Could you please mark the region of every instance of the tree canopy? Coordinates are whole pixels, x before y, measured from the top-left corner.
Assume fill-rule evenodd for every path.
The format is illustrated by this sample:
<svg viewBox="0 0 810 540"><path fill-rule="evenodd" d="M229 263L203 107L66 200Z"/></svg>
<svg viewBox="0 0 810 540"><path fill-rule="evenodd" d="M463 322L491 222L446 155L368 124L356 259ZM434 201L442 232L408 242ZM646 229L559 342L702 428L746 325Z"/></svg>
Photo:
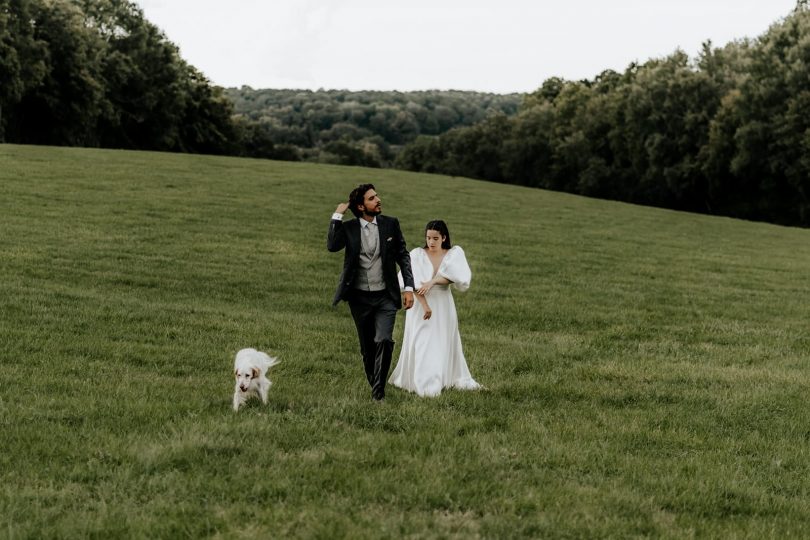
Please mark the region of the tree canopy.
<svg viewBox="0 0 810 540"><path fill-rule="evenodd" d="M779 21L758 39L735 41L717 49L708 41L694 61L681 51L640 64L631 64L623 73L605 71L592 80L570 81L554 78L545 81L538 90L526 96L517 115L511 117L493 116L474 126L456 129L435 137L421 137L401 151L395 165L406 169L469 176L650 205L810 227L810 10L801 2L793 13Z"/></svg>
<svg viewBox="0 0 810 540"><path fill-rule="evenodd" d="M402 92L327 90L290 90L256 89L244 87L226 89L226 95L233 101L236 114L243 125L255 124L254 129L276 147L305 160L369 166L389 166L402 146L411 142L421 135L439 135L459 126L471 126L495 114L515 115L523 97L519 94L505 95L457 91L436 91Z"/></svg>
<svg viewBox="0 0 810 540"><path fill-rule="evenodd" d="M231 103L194 68L181 59L176 46L166 39L160 30L145 19L139 7L125 0L0 0L0 137L0 141L36 144L95 146L189 152L234 153L237 137Z"/></svg>
<svg viewBox="0 0 810 540"><path fill-rule="evenodd" d="M455 91L389 92L330 90L282 90L216 87L179 55L178 48L129 0L0 0L0 142L91 146L234 155L406 169L472 177L691 211L705 212L810 227L810 9L805 0L756 39L742 39L717 48L708 41L694 60L682 51L627 67L623 72L607 70L590 80L570 81L553 76L529 94L503 95Z"/></svg>

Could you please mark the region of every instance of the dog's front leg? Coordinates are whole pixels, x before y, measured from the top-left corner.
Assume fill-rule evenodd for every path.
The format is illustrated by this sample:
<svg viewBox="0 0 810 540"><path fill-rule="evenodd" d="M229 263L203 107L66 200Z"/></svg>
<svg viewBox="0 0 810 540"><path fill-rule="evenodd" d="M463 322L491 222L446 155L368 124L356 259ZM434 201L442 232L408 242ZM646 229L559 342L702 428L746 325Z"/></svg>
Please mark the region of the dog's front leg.
<svg viewBox="0 0 810 540"><path fill-rule="evenodd" d="M234 412L238 411L240 406L243 402L243 399L240 392L238 388L236 388L234 392L233 403L233 408Z"/></svg>

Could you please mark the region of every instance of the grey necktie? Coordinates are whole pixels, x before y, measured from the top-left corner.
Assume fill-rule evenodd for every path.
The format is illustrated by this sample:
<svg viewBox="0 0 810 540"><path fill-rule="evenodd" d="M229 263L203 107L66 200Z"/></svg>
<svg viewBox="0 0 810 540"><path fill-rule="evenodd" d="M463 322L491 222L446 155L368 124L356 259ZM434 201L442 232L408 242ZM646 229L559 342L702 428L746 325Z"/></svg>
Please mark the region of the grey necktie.
<svg viewBox="0 0 810 540"><path fill-rule="evenodd" d="M368 256L373 255L376 250L378 241L378 236L376 228L376 224L372 222L367 224L364 228L365 242L365 250Z"/></svg>

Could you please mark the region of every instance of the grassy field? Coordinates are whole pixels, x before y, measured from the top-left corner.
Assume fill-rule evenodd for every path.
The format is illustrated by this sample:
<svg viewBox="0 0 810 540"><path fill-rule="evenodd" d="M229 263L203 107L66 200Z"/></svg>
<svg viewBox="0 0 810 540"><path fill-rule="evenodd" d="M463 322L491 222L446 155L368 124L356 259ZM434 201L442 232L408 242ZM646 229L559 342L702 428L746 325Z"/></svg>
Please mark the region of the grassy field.
<svg viewBox="0 0 810 540"><path fill-rule="evenodd" d="M0 145L0 538L401 538L592 538L617 537L780 538L805 536L810 528L810 313L810 231L667 211L463 179L391 171L199 156ZM410 247L419 246L426 221L443 217L474 270L471 290L456 296L465 351L472 373L487 389L476 392L449 391L425 400L391 387L382 407L370 401L348 308L329 306L343 256L326 252L325 237L330 214L357 182L374 181L389 214L399 217ZM231 410L233 354L249 345L279 356L268 406L254 402L236 415Z"/></svg>

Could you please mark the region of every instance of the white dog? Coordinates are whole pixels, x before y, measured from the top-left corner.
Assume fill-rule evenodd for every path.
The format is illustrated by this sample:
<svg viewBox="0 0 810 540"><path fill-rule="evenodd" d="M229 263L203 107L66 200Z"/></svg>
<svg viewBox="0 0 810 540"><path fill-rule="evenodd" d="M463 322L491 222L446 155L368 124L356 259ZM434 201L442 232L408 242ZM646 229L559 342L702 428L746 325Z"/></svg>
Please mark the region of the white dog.
<svg viewBox="0 0 810 540"><path fill-rule="evenodd" d="M272 383L266 376L268 369L280 362L275 357L271 357L265 353L251 348L246 348L239 351L236 355L234 365L234 370L236 382L234 391L233 404L234 411L238 411L239 407L246 402L249 397L254 396L259 397L266 405L268 391Z"/></svg>

